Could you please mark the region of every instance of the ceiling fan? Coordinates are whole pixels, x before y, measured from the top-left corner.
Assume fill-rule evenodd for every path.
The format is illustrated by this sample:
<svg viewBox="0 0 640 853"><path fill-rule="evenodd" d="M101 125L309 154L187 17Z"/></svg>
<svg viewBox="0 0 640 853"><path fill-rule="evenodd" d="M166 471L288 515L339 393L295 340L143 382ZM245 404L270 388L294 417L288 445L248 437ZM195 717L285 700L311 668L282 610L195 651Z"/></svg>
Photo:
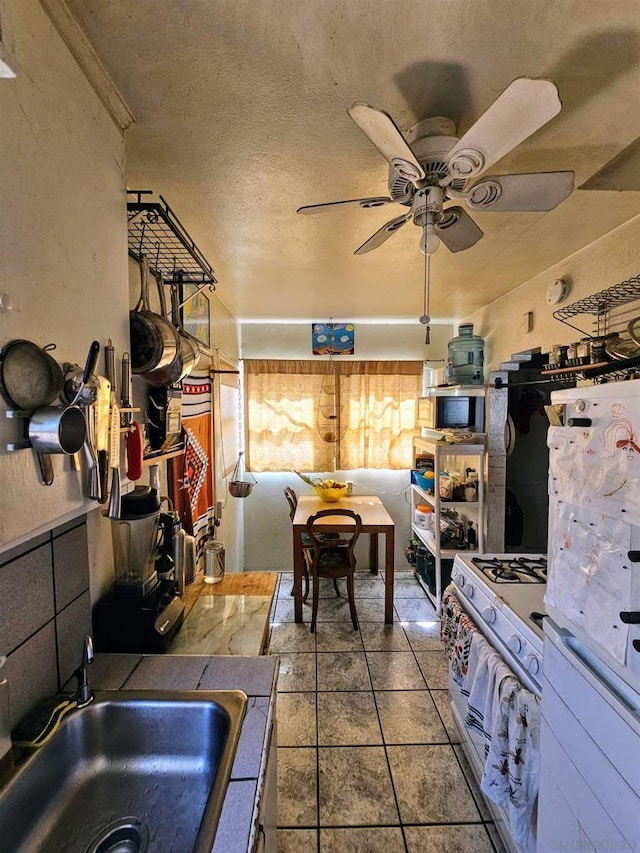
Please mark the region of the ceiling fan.
<svg viewBox="0 0 640 853"><path fill-rule="evenodd" d="M363 254L378 247L410 219L423 230L419 248L428 256L436 251L441 242L453 253L471 248L484 233L460 204L444 207L449 200L463 201L469 209L476 211L549 211L564 200L573 191L574 171L567 171L498 175L476 180L490 167L559 113L561 105L556 84L544 79L516 78L498 97L488 109L461 138L455 137L455 123L444 117L429 118L414 125L404 136L389 114L373 106L357 103L347 110L350 116L389 163L388 196L346 200L299 207L298 213L313 214L349 205L370 208L396 202L410 209L386 223L356 250L354 254Z"/></svg>

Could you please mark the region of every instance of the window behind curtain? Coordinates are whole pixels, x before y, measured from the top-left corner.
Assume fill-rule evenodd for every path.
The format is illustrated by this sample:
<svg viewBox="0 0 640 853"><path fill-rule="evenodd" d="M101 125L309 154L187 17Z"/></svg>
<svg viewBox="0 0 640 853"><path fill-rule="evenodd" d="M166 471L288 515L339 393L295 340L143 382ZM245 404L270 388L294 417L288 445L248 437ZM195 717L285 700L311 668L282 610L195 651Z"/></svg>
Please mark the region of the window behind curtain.
<svg viewBox="0 0 640 853"><path fill-rule="evenodd" d="M412 467L412 438L417 434L416 421L417 399L421 391L422 362L343 361L333 362L245 360L247 455L251 469L257 472L293 470L326 472L337 469L374 468L399 469ZM330 377L335 377L342 422L341 440L335 443L322 441L320 434L319 405L323 384Z"/></svg>

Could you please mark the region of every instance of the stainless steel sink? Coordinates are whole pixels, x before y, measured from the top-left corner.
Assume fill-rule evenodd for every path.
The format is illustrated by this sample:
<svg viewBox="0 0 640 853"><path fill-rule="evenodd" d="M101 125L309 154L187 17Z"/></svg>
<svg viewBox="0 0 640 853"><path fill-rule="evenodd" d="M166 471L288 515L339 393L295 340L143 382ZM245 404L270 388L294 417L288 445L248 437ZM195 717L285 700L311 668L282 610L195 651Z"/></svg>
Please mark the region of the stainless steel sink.
<svg viewBox="0 0 640 853"><path fill-rule="evenodd" d="M207 853L211 851L248 699L242 691L99 691L90 705L68 714L53 738L19 765L0 792L0 846L1 850L82 853Z"/></svg>

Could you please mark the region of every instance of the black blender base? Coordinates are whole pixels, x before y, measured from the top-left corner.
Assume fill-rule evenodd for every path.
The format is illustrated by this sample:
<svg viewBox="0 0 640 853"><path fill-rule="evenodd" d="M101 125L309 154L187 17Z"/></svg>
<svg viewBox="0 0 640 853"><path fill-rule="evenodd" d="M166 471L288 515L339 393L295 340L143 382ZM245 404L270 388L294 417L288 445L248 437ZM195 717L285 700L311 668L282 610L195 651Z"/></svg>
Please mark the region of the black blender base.
<svg viewBox="0 0 640 853"><path fill-rule="evenodd" d="M93 612L93 638L96 651L103 652L154 654L166 652L169 644L181 626L184 618L184 604L178 593L175 581L161 581L147 596L135 599L124 597L112 591L96 603Z"/></svg>

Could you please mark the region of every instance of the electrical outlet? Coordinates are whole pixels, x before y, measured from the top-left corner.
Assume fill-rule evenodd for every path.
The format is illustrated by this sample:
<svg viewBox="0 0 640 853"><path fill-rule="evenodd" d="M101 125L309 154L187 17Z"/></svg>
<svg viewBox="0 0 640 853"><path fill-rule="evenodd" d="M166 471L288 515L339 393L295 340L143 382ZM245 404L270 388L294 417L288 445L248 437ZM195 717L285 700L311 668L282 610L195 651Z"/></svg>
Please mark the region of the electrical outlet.
<svg viewBox="0 0 640 853"><path fill-rule="evenodd" d="M525 312L521 317L521 322L520 326L522 334L526 334L532 331L533 327L533 312Z"/></svg>

